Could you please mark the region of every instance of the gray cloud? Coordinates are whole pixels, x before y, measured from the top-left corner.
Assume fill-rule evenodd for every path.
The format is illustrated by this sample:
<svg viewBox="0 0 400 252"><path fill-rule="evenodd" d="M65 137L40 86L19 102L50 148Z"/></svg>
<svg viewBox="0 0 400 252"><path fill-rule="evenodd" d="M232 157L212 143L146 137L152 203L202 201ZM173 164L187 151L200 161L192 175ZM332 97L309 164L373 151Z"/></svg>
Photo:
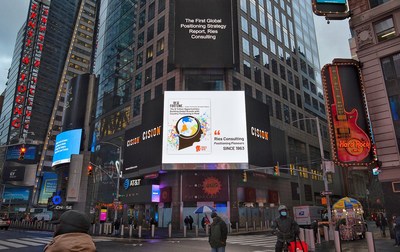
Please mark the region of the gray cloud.
<svg viewBox="0 0 400 252"><path fill-rule="evenodd" d="M29 0L0 0L1 5L0 10L0 24L1 22L0 31L0 93L5 89L5 85L7 80L7 74L10 67L16 39L18 30L22 27L22 25L26 19L28 11L29 4Z"/></svg>
<svg viewBox="0 0 400 252"><path fill-rule="evenodd" d="M321 67L326 64L331 63L334 58L351 58L349 43L348 41L351 37L349 26L348 19L341 21L332 20L329 25L324 17L314 15L314 19L319 53L320 57L320 61Z"/></svg>

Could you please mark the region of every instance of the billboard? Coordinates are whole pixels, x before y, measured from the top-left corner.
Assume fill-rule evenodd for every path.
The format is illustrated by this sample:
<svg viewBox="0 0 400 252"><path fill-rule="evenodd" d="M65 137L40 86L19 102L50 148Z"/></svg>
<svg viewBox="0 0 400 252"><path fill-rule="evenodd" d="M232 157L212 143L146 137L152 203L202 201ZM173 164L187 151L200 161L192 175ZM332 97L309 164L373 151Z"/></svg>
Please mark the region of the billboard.
<svg viewBox="0 0 400 252"><path fill-rule="evenodd" d="M3 180L6 181L23 181L25 177L25 166L5 166L3 170Z"/></svg>
<svg viewBox="0 0 400 252"><path fill-rule="evenodd" d="M361 70L358 65L358 62L353 60L335 59L332 64L325 65L321 71L323 80L324 94L328 117L333 160L337 165L344 166L366 166L370 165L374 162L371 129L367 109L366 100L363 82L361 76Z"/></svg>
<svg viewBox="0 0 400 252"><path fill-rule="evenodd" d="M136 171L142 168L147 168L157 166L161 166L162 138L163 105L163 96L150 101L143 104L143 109L142 124L126 131L125 134L125 141L124 160L123 164L124 168L123 172L124 174Z"/></svg>
<svg viewBox="0 0 400 252"><path fill-rule="evenodd" d="M169 92L166 90L164 100L163 142L162 161L163 164L217 163L248 163L248 152L246 128L246 120L245 99L243 91L177 91Z"/></svg>
<svg viewBox="0 0 400 252"><path fill-rule="evenodd" d="M56 192L57 188L57 174L53 172L44 172L43 175L42 180L38 202L38 204L47 205L48 201L48 198L52 197L54 192Z"/></svg>
<svg viewBox="0 0 400 252"><path fill-rule="evenodd" d="M25 187L11 187L7 188L7 186L4 191L3 197L3 201L4 203L17 204L24 204L28 202L30 194L30 189Z"/></svg>
<svg viewBox="0 0 400 252"><path fill-rule="evenodd" d="M175 0L175 25L171 29L171 34L175 34L174 58L173 63L180 67L232 67L234 62L233 57L232 7L231 0Z"/></svg>
<svg viewBox="0 0 400 252"><path fill-rule="evenodd" d="M331 19L343 19L347 18L347 14L349 14L349 10L347 4L347 0L312 0L312 3L313 11L316 15L321 16L326 16L330 18ZM343 16L340 15L343 14Z"/></svg>
<svg viewBox="0 0 400 252"><path fill-rule="evenodd" d="M61 133L56 136L56 141L55 146L52 166L70 162L71 156L73 154L79 154L80 150L81 141L82 133L82 129L74 129L76 130L72 130L66 131Z"/></svg>
<svg viewBox="0 0 400 252"><path fill-rule="evenodd" d="M20 150L23 145L25 146L26 150L24 157L24 163L28 163L30 161L35 162L37 158L38 145L22 144L21 144L19 145L11 146L7 147L6 160L7 161L14 161L18 160L20 162L22 161L20 160L19 159L20 154Z"/></svg>

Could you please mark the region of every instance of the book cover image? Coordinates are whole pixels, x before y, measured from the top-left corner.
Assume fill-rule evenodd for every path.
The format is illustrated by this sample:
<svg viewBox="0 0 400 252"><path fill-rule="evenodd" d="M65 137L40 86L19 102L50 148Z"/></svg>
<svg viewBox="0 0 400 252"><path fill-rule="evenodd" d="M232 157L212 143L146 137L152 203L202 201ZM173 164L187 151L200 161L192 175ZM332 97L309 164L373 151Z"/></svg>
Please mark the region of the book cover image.
<svg viewBox="0 0 400 252"><path fill-rule="evenodd" d="M168 101L167 126L167 150L168 154L207 154L211 153L211 128L210 124L211 116L211 103L209 99L183 99L175 98Z"/></svg>

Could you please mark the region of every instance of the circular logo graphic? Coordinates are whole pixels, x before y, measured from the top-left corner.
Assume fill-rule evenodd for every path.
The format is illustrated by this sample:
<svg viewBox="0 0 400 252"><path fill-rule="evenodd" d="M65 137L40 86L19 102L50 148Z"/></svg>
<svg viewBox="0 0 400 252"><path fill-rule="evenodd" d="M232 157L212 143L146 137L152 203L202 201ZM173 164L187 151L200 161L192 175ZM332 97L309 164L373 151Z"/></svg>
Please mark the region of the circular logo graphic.
<svg viewBox="0 0 400 252"><path fill-rule="evenodd" d="M221 183L217 178L213 177L209 177L203 180L203 190L206 194L211 195L215 195L221 191L222 187Z"/></svg>
<svg viewBox="0 0 400 252"><path fill-rule="evenodd" d="M130 180L129 179L125 179L123 185L124 189L127 190L129 188L130 184Z"/></svg>
<svg viewBox="0 0 400 252"><path fill-rule="evenodd" d="M61 196L57 195L53 197L52 201L54 205L58 205L61 204L62 201Z"/></svg>
<svg viewBox="0 0 400 252"><path fill-rule="evenodd" d="M178 133L182 138L186 138L189 139L194 137L198 133L201 128L200 126L200 122L195 117L191 116L184 116L177 121L176 125L176 129Z"/></svg>

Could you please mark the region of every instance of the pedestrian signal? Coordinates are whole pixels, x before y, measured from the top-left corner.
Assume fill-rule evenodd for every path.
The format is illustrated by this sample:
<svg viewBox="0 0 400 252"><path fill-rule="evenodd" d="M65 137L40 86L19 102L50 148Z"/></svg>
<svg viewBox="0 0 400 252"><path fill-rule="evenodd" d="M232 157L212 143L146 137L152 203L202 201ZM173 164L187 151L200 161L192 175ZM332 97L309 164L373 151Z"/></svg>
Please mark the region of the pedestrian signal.
<svg viewBox="0 0 400 252"><path fill-rule="evenodd" d="M20 149L19 160L24 160L24 157L26 152L26 148L23 144L23 147L22 145Z"/></svg>

